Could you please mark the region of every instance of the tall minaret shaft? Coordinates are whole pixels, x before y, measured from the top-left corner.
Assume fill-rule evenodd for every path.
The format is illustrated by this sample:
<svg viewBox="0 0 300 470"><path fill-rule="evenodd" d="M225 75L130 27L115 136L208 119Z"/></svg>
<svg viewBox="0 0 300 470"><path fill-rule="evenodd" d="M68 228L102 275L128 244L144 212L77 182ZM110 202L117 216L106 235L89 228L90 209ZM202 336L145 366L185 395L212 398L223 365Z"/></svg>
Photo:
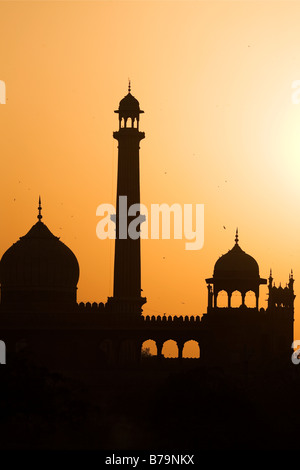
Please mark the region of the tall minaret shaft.
<svg viewBox="0 0 300 470"><path fill-rule="evenodd" d="M133 216L128 216L128 208L134 204L140 204L140 183L139 154L140 142L145 136L144 132L139 132L139 115L144 112L140 108L139 103L130 92L130 83L128 93L120 102L119 109L114 112L119 113L119 130L113 133L113 137L118 141L118 166L117 189L116 216L116 232L115 249L114 272L114 286L113 297L115 305L118 305L118 309L129 313L140 314L142 305L147 300L141 296L141 264L140 237L134 239L129 237L128 230L130 222L138 216L139 212ZM126 220L126 238L124 238L124 231L120 230L120 217ZM127 216L125 212L126 208L120 206L120 195L124 203L126 195L127 201ZM124 230L124 224L122 226Z"/></svg>

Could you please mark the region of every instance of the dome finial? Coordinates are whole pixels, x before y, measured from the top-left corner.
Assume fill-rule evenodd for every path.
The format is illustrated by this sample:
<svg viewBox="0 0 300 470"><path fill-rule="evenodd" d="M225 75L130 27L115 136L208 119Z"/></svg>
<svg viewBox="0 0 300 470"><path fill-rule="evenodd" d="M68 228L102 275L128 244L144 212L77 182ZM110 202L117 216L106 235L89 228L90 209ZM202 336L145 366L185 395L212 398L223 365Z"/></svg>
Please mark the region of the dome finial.
<svg viewBox="0 0 300 470"><path fill-rule="evenodd" d="M128 80L128 91L130 94L131 90L131 82L129 78Z"/></svg>
<svg viewBox="0 0 300 470"><path fill-rule="evenodd" d="M238 227L236 230L235 241L235 242L237 245L239 240L238 235Z"/></svg>
<svg viewBox="0 0 300 470"><path fill-rule="evenodd" d="M38 215L37 217L39 221L40 222L42 218L41 212L42 208L41 203L41 198L39 195L39 201L38 212L39 210Z"/></svg>

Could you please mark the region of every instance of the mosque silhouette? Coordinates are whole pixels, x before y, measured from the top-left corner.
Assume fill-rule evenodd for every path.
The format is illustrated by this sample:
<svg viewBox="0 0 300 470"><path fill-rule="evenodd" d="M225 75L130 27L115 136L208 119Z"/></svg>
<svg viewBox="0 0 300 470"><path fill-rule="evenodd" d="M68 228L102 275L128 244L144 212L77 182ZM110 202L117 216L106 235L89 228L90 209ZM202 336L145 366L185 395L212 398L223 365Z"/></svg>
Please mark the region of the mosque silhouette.
<svg viewBox="0 0 300 470"><path fill-rule="evenodd" d="M183 348L186 342L193 340L199 344L200 358L193 360L208 367L220 366L231 369L272 362L290 363L293 335L294 307L293 272L289 276L288 284L284 287L274 285L271 272L268 280L261 278L257 261L240 248L237 231L233 248L216 261L212 277L206 279L208 294L207 312L200 316L144 316L142 308L147 299L141 295L141 262L140 239L122 239L119 235L119 196L127 195L128 205L140 203L139 154L140 142L146 135L138 129L141 111L138 100L131 94L130 86L127 95L121 100L118 108L119 130L112 135L118 142L118 166L114 276L113 296L104 303L77 303L77 285L79 277L79 266L75 254L43 223L42 208L40 199L36 224L3 254L0 264L1 297L0 310L0 323L1 339L6 343L8 364L11 355L26 351L40 363L53 370L64 371L87 369L96 370L102 367L121 367L143 364L141 351L145 341L154 340L158 354L150 359L160 367L166 360L162 353L163 344L170 339L176 341L178 348L178 363L183 363ZM259 308L259 286L267 283L269 292L267 309ZM242 303L237 306L233 301L238 291ZM225 296L227 304L220 306L220 300ZM249 295L255 302L248 306Z"/></svg>

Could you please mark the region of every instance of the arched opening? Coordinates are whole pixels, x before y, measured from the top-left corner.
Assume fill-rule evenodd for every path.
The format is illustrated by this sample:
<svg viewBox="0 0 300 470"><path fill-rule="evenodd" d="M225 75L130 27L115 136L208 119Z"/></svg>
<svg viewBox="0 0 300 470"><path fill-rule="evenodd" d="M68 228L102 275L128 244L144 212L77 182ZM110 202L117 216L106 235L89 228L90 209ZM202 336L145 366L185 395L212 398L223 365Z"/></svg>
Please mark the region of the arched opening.
<svg viewBox="0 0 300 470"><path fill-rule="evenodd" d="M0 364L6 364L6 346L4 342L5 341L0 340Z"/></svg>
<svg viewBox="0 0 300 470"><path fill-rule="evenodd" d="M246 293L245 300L245 305L249 308L255 308L256 306L256 297L254 292L253 291L249 291Z"/></svg>
<svg viewBox="0 0 300 470"><path fill-rule="evenodd" d="M228 307L228 295L226 291L225 290L221 290L223 291L218 292L217 299L217 307L221 308Z"/></svg>
<svg viewBox="0 0 300 470"><path fill-rule="evenodd" d="M100 362L104 362L111 363L114 359L115 354L114 353L113 344L112 340L108 339L102 340L99 346L100 352L100 356L99 358Z"/></svg>
<svg viewBox="0 0 300 470"><path fill-rule="evenodd" d="M136 348L136 344L134 340L128 339L122 340L119 346L119 362L125 364L134 362L136 359L136 352L137 354Z"/></svg>
<svg viewBox="0 0 300 470"><path fill-rule="evenodd" d="M233 292L231 298L231 307L234 308L239 308L242 304L242 296L241 292L240 292L236 290L236 291Z"/></svg>
<svg viewBox="0 0 300 470"><path fill-rule="evenodd" d="M199 358L200 356L200 349L199 344L197 341L193 340L188 340L190 341L185 342L183 349L182 357L185 358Z"/></svg>
<svg viewBox="0 0 300 470"><path fill-rule="evenodd" d="M173 340L169 340L164 342L162 350L162 355L166 358L178 358L178 348L177 343Z"/></svg>
<svg viewBox="0 0 300 470"><path fill-rule="evenodd" d="M155 356L157 356L157 347L155 341L150 339L143 342L141 349L141 359L146 359Z"/></svg>

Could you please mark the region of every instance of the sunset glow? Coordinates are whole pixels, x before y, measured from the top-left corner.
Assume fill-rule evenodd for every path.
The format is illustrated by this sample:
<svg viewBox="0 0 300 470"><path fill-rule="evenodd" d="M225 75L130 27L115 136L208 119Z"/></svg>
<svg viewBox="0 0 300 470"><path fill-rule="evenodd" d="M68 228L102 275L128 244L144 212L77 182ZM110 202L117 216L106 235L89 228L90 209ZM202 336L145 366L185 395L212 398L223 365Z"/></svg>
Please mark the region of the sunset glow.
<svg viewBox="0 0 300 470"><path fill-rule="evenodd" d="M97 208L102 202L115 205L117 174L117 143L111 134L118 129L118 118L114 112L127 91L129 77L134 95L145 113L141 115L140 128L146 135L140 146L141 202L148 207L152 204L204 204L204 247L197 251L185 250L185 240L142 240L142 288L147 300L143 310L146 315L203 315L207 306L206 277L211 277L216 259L234 246L235 229L239 228L240 246L258 261L261 277L267 278L271 267L276 284L285 286L292 268L295 280L295 339L300 336L298 312L300 290L300 217L300 104L292 103L293 81L300 80L299 28L300 2L152 1L139 2L115 1L51 1L35 2L0 2L0 79L6 83L6 104L0 106L1 143L0 208L1 226L0 249L1 255L36 223L38 196L42 197L43 221L77 256L80 267L78 302L104 302L112 295L114 240L101 240L96 236ZM262 286L259 307L266 307L267 288Z"/></svg>

